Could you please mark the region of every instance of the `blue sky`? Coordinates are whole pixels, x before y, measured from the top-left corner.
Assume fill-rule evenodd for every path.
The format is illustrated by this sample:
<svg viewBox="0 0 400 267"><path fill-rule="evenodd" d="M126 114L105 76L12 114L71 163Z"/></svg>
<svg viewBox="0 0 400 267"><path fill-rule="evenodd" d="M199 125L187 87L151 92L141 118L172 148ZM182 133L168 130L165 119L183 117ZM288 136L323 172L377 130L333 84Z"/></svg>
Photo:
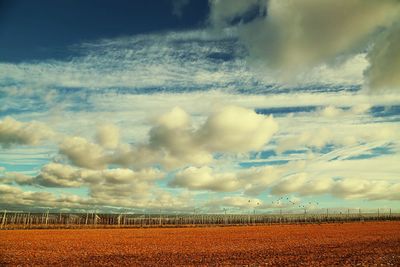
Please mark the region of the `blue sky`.
<svg viewBox="0 0 400 267"><path fill-rule="evenodd" d="M82 2L77 0L69 1L60 1L42 0L33 2L28 0L14 1L3 0L0 5L1 9L0 13L1 17L0 36L2 41L0 47L0 57L2 61L19 62L30 60L35 60L61 58L70 58L74 55L65 51L71 46L90 41L107 38L112 38L172 30L184 30L204 25L208 12L208 1L202 1L182 1L156 0L135 2L126 0L114 2L101 0L97 1L91 0ZM185 5L176 4L180 2Z"/></svg>
<svg viewBox="0 0 400 267"><path fill-rule="evenodd" d="M191 211L195 208L207 212L221 212L225 207L231 212L246 212L254 208L266 213L284 209L288 211L350 208L357 209L398 208L400 199L399 160L400 81L395 74L400 63L400 55L391 45L399 40L399 2L389 0L373 4L328 1L325 6L316 0L292 1L221 1L161 0L157 1L0 1L0 208L24 210L133 210ZM356 9L369 18L342 12L350 9Z"/></svg>

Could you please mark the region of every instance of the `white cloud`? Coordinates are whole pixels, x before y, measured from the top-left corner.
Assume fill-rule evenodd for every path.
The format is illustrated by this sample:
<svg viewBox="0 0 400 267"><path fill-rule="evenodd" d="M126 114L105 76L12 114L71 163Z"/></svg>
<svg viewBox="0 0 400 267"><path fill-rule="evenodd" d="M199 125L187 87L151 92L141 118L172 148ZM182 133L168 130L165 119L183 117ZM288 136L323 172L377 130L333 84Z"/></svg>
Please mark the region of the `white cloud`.
<svg viewBox="0 0 400 267"><path fill-rule="evenodd" d="M262 167L256 167L243 170L238 170L230 172L215 172L212 168L205 166L201 167L188 167L178 172L170 183L170 186L187 188L193 190L208 190L218 192L230 192L241 191L248 195L257 195L266 190L274 181L278 179L282 170L270 166Z"/></svg>
<svg viewBox="0 0 400 267"><path fill-rule="evenodd" d="M114 210L115 211L123 209L127 210L139 210L142 212L152 210L163 210L163 212L174 211L184 211L193 208L193 196L188 192L182 192L174 194L158 188L154 188L149 192L140 191L143 189L142 185L126 186L106 184L92 187L91 196L83 197L77 195L63 194L57 196L51 192L37 191L25 191L15 186L4 184L0 184L0 205L5 208L12 210L27 209L59 209L75 211L81 211L96 210L105 212Z"/></svg>
<svg viewBox="0 0 400 267"><path fill-rule="evenodd" d="M41 170L39 175L32 180L36 183L48 187L79 187L83 185L83 180L91 171L85 171L79 170L70 166L56 163L50 163L44 166L43 166Z"/></svg>
<svg viewBox="0 0 400 267"><path fill-rule="evenodd" d="M220 109L210 115L205 122L195 129L189 116L185 111L180 108L176 107L158 118L155 125L149 131L149 142L135 147L123 146L116 150L114 157L114 163L127 165L132 164L137 166L149 164L159 163L168 169L184 166L188 164L193 164L198 166L210 163L213 158L213 153L234 153L256 151L262 149L276 131L278 127L273 118L256 114L254 111L243 108L229 106Z"/></svg>
<svg viewBox="0 0 400 267"><path fill-rule="evenodd" d="M143 169L138 171L134 171L130 169L117 168L115 169L93 170L78 168L68 165L57 163L50 163L45 165L44 165L37 176L30 179L30 184L35 184L48 187L80 187L84 185L92 187L93 186L99 186L99 188L109 186L111 187L116 186L126 187L125 190L130 190L128 185L138 184L142 183L151 184L155 181L162 178L165 175L157 169ZM12 178L16 175L8 173L6 177ZM18 179L13 179L16 183L21 184Z"/></svg>
<svg viewBox="0 0 400 267"><path fill-rule="evenodd" d="M399 159L398 154L379 155L369 158L350 159L351 155L351 148L346 147L342 149L338 149L326 154L318 155L306 160L295 162L275 167L282 170L278 179L269 187L272 193L279 196L289 194L295 194L306 196L332 195L339 198L344 199L391 200L399 200L400 194L395 190L400 186L398 176L400 168L397 163ZM359 155L364 153L361 149L358 154ZM370 148L368 144L366 148Z"/></svg>
<svg viewBox="0 0 400 267"><path fill-rule="evenodd" d="M307 174L303 173L297 173L292 175L285 179L281 180L278 184L273 187L271 192L274 194L278 195L282 195L295 192L298 193L301 188L304 184L307 179Z"/></svg>
<svg viewBox="0 0 400 267"><path fill-rule="evenodd" d="M381 199L394 200L400 200L400 195L398 189L400 186L399 182L390 183L390 182L378 180L367 180L360 178L359 179L353 178L347 178L335 179L327 177L323 178L312 178L303 172L299 174L288 177L272 187L272 193L278 195L296 193L305 196L314 196L324 194L330 194L340 198L351 199L360 199L377 200Z"/></svg>
<svg viewBox="0 0 400 267"><path fill-rule="evenodd" d="M245 109L240 107L228 106L211 115L207 120L203 127L198 131L200 140L204 143L207 148L213 151L226 152L243 152L256 151L262 149L265 144L270 140L273 134L277 132L278 128L278 124L274 120L272 116L267 117L257 114L252 110Z"/></svg>
<svg viewBox="0 0 400 267"><path fill-rule="evenodd" d="M59 146L60 153L68 157L71 162L77 166L82 167L93 169L102 169L106 167L108 162L108 159L103 148L97 144L91 143L85 139L81 137L66 137Z"/></svg>
<svg viewBox="0 0 400 267"><path fill-rule="evenodd" d="M9 147L16 144L23 145L37 145L41 142L49 139L54 136L54 132L48 127L45 124L37 122L30 122L26 123L17 121L10 117L5 117L0 123L0 144L4 147Z"/></svg>
<svg viewBox="0 0 400 267"><path fill-rule="evenodd" d="M97 131L96 139L99 144L105 148L109 149L113 149L117 147L119 143L119 140L120 132L119 128L112 124L103 124L98 126Z"/></svg>
<svg viewBox="0 0 400 267"><path fill-rule="evenodd" d="M164 126L169 129L175 129L184 128L182 129L188 128L191 126L190 117L182 108L178 107L174 107L171 111L167 113L160 116L157 120L157 124Z"/></svg>
<svg viewBox="0 0 400 267"><path fill-rule="evenodd" d="M21 173L13 172L5 172L3 176L0 180L0 183L11 184L14 182L20 185L31 185L33 184L33 180L32 177Z"/></svg>
<svg viewBox="0 0 400 267"><path fill-rule="evenodd" d="M292 161L286 164L274 166L254 167L242 170L218 172L215 168L205 167L189 167L178 172L170 182L170 186L186 188L190 190L205 190L217 192L234 192L244 194L248 196L256 196L270 189L272 194L279 196L295 194L303 196L311 196L330 195L340 198L348 199L389 200L399 200L400 195L393 188L399 188L398 174L400 170L398 164L398 154L362 159L341 159L335 150L330 158L328 154L314 157L306 160ZM350 154L343 152L345 156Z"/></svg>
<svg viewBox="0 0 400 267"><path fill-rule="evenodd" d="M170 184L172 186L184 187L193 190L210 190L220 192L230 192L238 190L241 186L240 182L234 173L230 173L214 174L212 168L204 166L199 168L193 167L189 167L177 173L174 179Z"/></svg>
<svg viewBox="0 0 400 267"><path fill-rule="evenodd" d="M155 198L155 191L162 193L155 182L163 178L165 174L157 169L144 169L136 171L129 169L121 169L91 170L78 168L68 165L56 163L50 163L42 167L42 168L37 176L29 176L18 173L6 173L4 177L0 180L3 184L33 185L42 188L56 187L60 188L87 187L89 191L89 198L86 199L93 204L97 202L109 206L113 206L113 203L126 203L120 205L127 206L131 205L136 208L138 204L131 204L135 200L141 202L144 207L146 202L151 201ZM10 189L23 191L9 185L0 185L6 189ZM17 193L13 200L9 204L19 201ZM25 195L19 195L23 198ZM79 197L79 201L83 200Z"/></svg>

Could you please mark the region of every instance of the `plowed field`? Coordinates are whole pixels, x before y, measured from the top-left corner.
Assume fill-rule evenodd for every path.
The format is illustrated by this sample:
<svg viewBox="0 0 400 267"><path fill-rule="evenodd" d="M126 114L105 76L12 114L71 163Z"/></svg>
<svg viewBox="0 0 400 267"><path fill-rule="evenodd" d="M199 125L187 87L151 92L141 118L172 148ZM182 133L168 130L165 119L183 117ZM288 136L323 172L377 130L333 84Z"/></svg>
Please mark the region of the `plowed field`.
<svg viewBox="0 0 400 267"><path fill-rule="evenodd" d="M305 265L321 266L344 265L387 265L400 266L400 222L370 222L366 223L286 225L196 228L121 229L51 230L8 230L0 231L0 265L44 265L85 266L156 265L160 266L181 265L249 265L253 266L278 265Z"/></svg>

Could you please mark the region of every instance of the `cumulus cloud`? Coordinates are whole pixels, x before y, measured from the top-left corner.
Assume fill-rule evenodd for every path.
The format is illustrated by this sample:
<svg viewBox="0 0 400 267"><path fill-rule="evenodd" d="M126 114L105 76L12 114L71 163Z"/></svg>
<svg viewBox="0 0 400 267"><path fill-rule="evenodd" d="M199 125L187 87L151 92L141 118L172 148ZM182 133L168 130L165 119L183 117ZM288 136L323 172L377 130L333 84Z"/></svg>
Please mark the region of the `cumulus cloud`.
<svg viewBox="0 0 400 267"><path fill-rule="evenodd" d="M149 142L147 146L147 149L157 154L156 157L159 157L160 162L168 167L178 166L185 163L200 164L204 164L208 163L212 160L212 156L196 138L197 133L193 127L190 117L185 111L178 107L176 107L169 112L163 115L157 120L156 124L149 132ZM144 147L142 151L146 149Z"/></svg>
<svg viewBox="0 0 400 267"><path fill-rule="evenodd" d="M243 152L256 151L262 149L265 144L270 140L273 134L277 132L278 126L272 116L265 117L265 116L257 114L252 110L234 106L228 106L216 112L209 117L203 127L198 131L200 141L205 144L203 145L211 151L228 152Z"/></svg>
<svg viewBox="0 0 400 267"><path fill-rule="evenodd" d="M59 150L61 154L67 156L70 161L77 166L92 169L103 169L107 166L108 160L105 152L103 148L96 144L90 142L84 138L80 137L66 137L59 146Z"/></svg>
<svg viewBox="0 0 400 267"><path fill-rule="evenodd" d="M59 188L88 188L89 192L89 199L93 204L97 202L106 205L112 206L114 202L124 206L132 205L136 207L136 204L132 204L132 200L142 201L144 206L146 201L150 201L154 199L157 190L160 191L155 182L163 178L165 174L157 169L150 169L152 168L137 170L125 169L121 168L100 170L91 170L73 167L73 166L56 163L50 163L43 166L38 175L34 176L30 176L18 173L6 173L0 180L4 185L4 189L17 190L17 188L12 186L13 184L22 185L30 185L42 188L56 187Z"/></svg>
<svg viewBox="0 0 400 267"><path fill-rule="evenodd" d="M91 188L96 187L100 187L97 189L105 189L105 187L120 187L122 189L125 187L124 191L133 189L131 187L136 184L151 184L155 181L163 177L163 173L156 169L144 169L136 171L129 169L120 168L99 170L93 170L78 168L68 165L57 163L50 163L43 166L39 174L35 177L31 178L31 184L35 184L48 187L79 187L85 185ZM14 179L19 185L21 183Z"/></svg>
<svg viewBox="0 0 400 267"><path fill-rule="evenodd" d="M25 191L13 185L5 184L0 184L0 204L3 208L18 210L27 208L40 210L45 209L61 209L75 211L92 210L100 208L103 211L116 211L124 208L127 210L135 210L140 209L143 213L143 210L163 209L163 212L170 210L188 210L188 208L193 208L193 196L188 192L183 192L176 194L172 194L162 189L153 187L150 191L142 191L143 185L119 184L113 186L103 180L103 182L92 186L89 196L83 197L76 195L66 194L56 195L50 192L36 191ZM113 173L117 176L132 175L127 171L117 171L119 174ZM153 179L154 175L149 176Z"/></svg>
<svg viewBox="0 0 400 267"><path fill-rule="evenodd" d="M37 184L42 185L48 187L79 187L83 184L83 180L90 172L86 171L82 171L67 165L55 163L50 163L44 166L43 166L41 170L39 175L34 179Z"/></svg>
<svg viewBox="0 0 400 267"><path fill-rule="evenodd" d="M279 168L275 168L270 166L260 167L255 167L234 172L215 172L212 168L205 166L201 167L189 167L180 171L175 175L174 179L170 181L169 185L175 187L181 187L193 190L208 190L218 192L228 192L241 191L248 195L257 195L266 190L274 181L278 179L280 174L283 171Z"/></svg>
<svg viewBox="0 0 400 267"><path fill-rule="evenodd" d="M20 185L31 185L33 184L33 180L31 176L25 175L21 173L13 172L5 172L3 176L0 181L2 183L6 184L10 184L14 182Z"/></svg>
<svg viewBox="0 0 400 267"><path fill-rule="evenodd" d="M278 125L273 118L257 114L253 110L232 106L227 106L211 114L204 123L195 129L190 118L190 117L183 109L176 107L169 112L159 117L154 125L149 132L149 142L135 147L120 147L114 156L114 162L122 164L159 163L167 168L171 168L183 166L187 164L202 165L210 163L213 158L213 153L243 153L262 149L272 136L278 129Z"/></svg>
<svg viewBox="0 0 400 267"><path fill-rule="evenodd" d="M169 185L174 186L184 187L193 190L210 190L220 192L229 192L238 190L241 186L240 182L234 173L224 173L214 174L212 168L206 166L198 168L194 167L189 167L177 173L174 179Z"/></svg>
<svg viewBox="0 0 400 267"><path fill-rule="evenodd" d="M243 186L244 190L243 192L248 195L258 195L264 191L269 188L269 186L275 182L281 176L284 169L280 167L266 166L261 167L253 167L242 171L238 173L239 180L242 181Z"/></svg>
<svg viewBox="0 0 400 267"><path fill-rule="evenodd" d="M352 153L350 148L345 148L330 152L314 158L299 161L280 166L282 172L277 180L269 186L272 194L279 196L290 194L296 194L302 196L310 196L331 195L343 199L392 200L398 200L400 196L396 190L399 186L398 174L400 168L396 163L399 159L398 155L394 154L369 158L347 159Z"/></svg>
<svg viewBox="0 0 400 267"><path fill-rule="evenodd" d="M47 192L40 192L24 191L19 188L15 187L16 186L0 184L0 202L3 207L10 209L17 209L29 207L30 208L36 208L51 207L49 208L58 207L64 207L69 205L65 202L57 203L56 198L53 193Z"/></svg>
<svg viewBox="0 0 400 267"><path fill-rule="evenodd" d="M273 194L280 195L294 192L298 192L301 187L304 183L307 178L307 174L301 173L296 173L288 178L281 181L271 189Z"/></svg>
<svg viewBox="0 0 400 267"><path fill-rule="evenodd" d="M342 60L348 56L363 51L368 45L384 27L390 27L394 20L399 19L400 3L395 0L376 1L372 0L356 0L342 1L330 0L326 1L310 0L299 1L287 0L253 1L236 1L232 2L228 0L216 0L211 2L210 20L216 27L226 26L220 22L229 22L246 14L252 7L257 6L262 10L267 4L267 16L258 16L249 22L239 25L240 38L246 45L250 52L250 61L258 66L264 66L280 74L285 81L295 79L297 75L306 72L315 67L325 64L333 64L340 56ZM398 61L390 55L397 56L396 45L389 45L384 40L376 44L376 51L369 57L373 66L374 60L378 60L378 66L370 71L371 75L380 72L380 61L390 63L397 67ZM392 74L397 72L390 72L386 74L387 78L393 77L384 85L389 86L396 80ZM398 35L395 29L386 36L395 42ZM370 83L373 88L379 85L378 80L372 79ZM380 56L378 51L386 47L384 55ZM385 71L391 68L386 66Z"/></svg>
<svg viewBox="0 0 400 267"><path fill-rule="evenodd" d="M377 200L381 199L394 200L400 200L400 195L398 189L400 187L400 183L396 182L391 182L379 180L367 180L359 178L358 179L350 178L335 178L326 177L314 178L305 173L301 173L289 176L273 186L271 192L276 195L295 193L305 196L328 194L341 198L350 199L360 199Z"/></svg>
<svg viewBox="0 0 400 267"><path fill-rule="evenodd" d="M31 176L16 172L7 172L1 180L2 183L10 184L15 183L19 185L34 185L44 187L81 187L84 183L84 179L95 172L90 170L80 169L67 165L56 163L48 163L42 167L38 175L36 176Z"/></svg>
<svg viewBox="0 0 400 267"><path fill-rule="evenodd" d="M110 169L94 172L84 179L89 186L90 194L91 197L99 199L107 199L111 198L118 199L142 199L150 195L155 186L154 185L155 181L163 178L164 174L156 169L145 169L138 171L134 171L130 169Z"/></svg>
<svg viewBox="0 0 400 267"><path fill-rule="evenodd" d="M102 124L97 127L96 141L102 146L107 149L114 149L118 146L119 142L120 134L120 129L116 126L113 124Z"/></svg>
<svg viewBox="0 0 400 267"><path fill-rule="evenodd" d="M192 190L206 190L216 192L230 192L240 193L246 196L256 196L269 191L274 195L280 196L293 194L304 196L332 195L343 199L362 199L375 200L379 199L392 200L398 200L400 196L394 188L398 188L399 184L397 177L398 169L395 162L399 159L396 155L391 155L369 159L349 160L343 159L334 152L331 157L327 157L329 154L307 160L293 161L283 165L275 166L253 167L249 169L221 172L209 167L188 167L178 172L170 182L169 186L185 188ZM283 204L276 202L266 208ZM336 158L332 162L330 158Z"/></svg>
<svg viewBox="0 0 400 267"><path fill-rule="evenodd" d="M54 132L48 127L45 124L37 122L20 122L10 117L5 117L0 123L0 145L4 147L9 147L14 144L27 145L36 145L54 136Z"/></svg>
<svg viewBox="0 0 400 267"><path fill-rule="evenodd" d="M164 126L169 129L189 128L191 123L189 114L186 113L182 108L178 107L174 107L172 110L160 116L157 120L157 124L163 126Z"/></svg>
<svg viewBox="0 0 400 267"><path fill-rule="evenodd" d="M22 192L22 190L13 186L2 184L0 184L0 192L2 192L4 194L15 194L21 192Z"/></svg>

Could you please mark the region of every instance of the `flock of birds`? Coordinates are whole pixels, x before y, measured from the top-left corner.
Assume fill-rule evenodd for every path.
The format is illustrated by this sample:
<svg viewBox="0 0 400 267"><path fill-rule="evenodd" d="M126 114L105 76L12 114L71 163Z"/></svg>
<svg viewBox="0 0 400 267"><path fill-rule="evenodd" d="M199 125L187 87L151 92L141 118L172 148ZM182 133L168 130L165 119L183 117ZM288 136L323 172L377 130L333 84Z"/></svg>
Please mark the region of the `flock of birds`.
<svg viewBox="0 0 400 267"><path fill-rule="evenodd" d="M291 206L293 207L298 204L298 208L305 209L307 209L313 207L319 207L319 202L310 201L307 203L303 203L296 201L292 199L287 196L282 196L279 198L271 202L272 205L281 206L286 203L284 203L285 200L289 207ZM261 203L257 202L257 206L261 205L259 204ZM249 205L251 201L252 200L248 200Z"/></svg>

